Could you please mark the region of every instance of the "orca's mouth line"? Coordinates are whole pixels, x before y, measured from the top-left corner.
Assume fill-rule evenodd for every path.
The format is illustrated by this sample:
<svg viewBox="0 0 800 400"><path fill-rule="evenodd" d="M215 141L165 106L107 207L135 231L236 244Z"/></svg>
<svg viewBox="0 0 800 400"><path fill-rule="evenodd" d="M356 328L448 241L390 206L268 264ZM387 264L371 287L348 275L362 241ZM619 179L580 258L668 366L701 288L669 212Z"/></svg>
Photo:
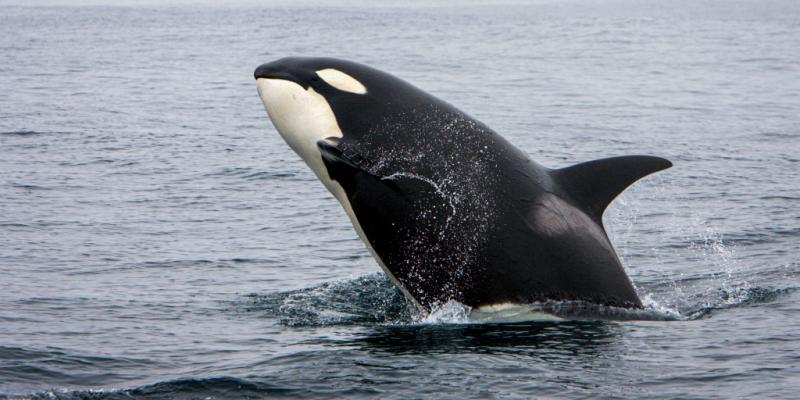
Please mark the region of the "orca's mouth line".
<svg viewBox="0 0 800 400"><path fill-rule="evenodd" d="M310 86L309 83L299 78L293 74L287 71L276 70L269 68L263 68L266 66L262 66L257 68L254 72L254 76L255 80L264 79L270 79L283 80L295 83L307 90Z"/></svg>
<svg viewBox="0 0 800 400"><path fill-rule="evenodd" d="M275 70L270 68L265 68L262 66L257 68L254 72L254 78L257 80L262 78L267 79L277 79L292 80L296 79L293 75L288 72L284 71Z"/></svg>

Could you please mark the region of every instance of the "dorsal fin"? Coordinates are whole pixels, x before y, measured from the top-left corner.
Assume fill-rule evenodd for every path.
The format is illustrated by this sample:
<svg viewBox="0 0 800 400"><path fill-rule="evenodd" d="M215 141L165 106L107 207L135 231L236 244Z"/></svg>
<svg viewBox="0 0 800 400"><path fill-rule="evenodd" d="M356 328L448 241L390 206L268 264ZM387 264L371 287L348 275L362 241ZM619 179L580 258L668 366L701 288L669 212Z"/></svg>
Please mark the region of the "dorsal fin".
<svg viewBox="0 0 800 400"><path fill-rule="evenodd" d="M659 157L635 155L637 156L624 156L595 160L574 165L566 168L555 170L552 173L561 188L589 213L594 217L600 220L608 204L630 185L645 176L672 166L670 161Z"/></svg>

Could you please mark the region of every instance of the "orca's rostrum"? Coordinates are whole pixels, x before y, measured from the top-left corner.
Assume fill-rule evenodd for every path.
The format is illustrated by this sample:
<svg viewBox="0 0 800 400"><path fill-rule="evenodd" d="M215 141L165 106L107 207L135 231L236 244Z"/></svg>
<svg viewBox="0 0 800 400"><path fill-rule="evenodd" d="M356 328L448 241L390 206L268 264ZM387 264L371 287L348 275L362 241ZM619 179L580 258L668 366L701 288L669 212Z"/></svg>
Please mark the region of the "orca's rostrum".
<svg viewBox="0 0 800 400"><path fill-rule="evenodd" d="M474 307L554 300L584 301L617 307L638 308L643 307L601 223L604 210L617 195L641 177L672 166L667 159L649 156L627 156L596 160L561 169L544 168L485 125L447 103L387 73L357 63L330 58L291 58L260 65L255 72L259 93L276 130L342 204L358 234L391 280L416 304L425 309L452 300Z"/></svg>

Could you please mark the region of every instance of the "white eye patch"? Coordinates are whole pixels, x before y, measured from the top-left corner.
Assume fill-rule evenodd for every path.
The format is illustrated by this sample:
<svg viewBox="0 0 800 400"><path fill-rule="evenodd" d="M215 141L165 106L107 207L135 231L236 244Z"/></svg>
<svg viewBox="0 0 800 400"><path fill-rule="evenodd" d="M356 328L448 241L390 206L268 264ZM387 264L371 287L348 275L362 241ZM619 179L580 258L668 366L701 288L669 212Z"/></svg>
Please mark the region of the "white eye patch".
<svg viewBox="0 0 800 400"><path fill-rule="evenodd" d="M365 87L359 81L347 74L332 68L325 69L316 71L316 74L327 83L337 89L348 92L358 94L365 94L367 91Z"/></svg>

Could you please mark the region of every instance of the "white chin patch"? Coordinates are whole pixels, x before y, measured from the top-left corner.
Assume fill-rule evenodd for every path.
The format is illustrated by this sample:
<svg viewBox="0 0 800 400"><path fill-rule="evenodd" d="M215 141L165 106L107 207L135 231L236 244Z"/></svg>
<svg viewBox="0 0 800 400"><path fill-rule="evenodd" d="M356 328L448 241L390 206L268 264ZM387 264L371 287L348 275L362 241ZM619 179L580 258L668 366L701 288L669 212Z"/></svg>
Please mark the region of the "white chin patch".
<svg viewBox="0 0 800 400"><path fill-rule="evenodd" d="M267 112L277 131L291 148L311 167L320 179L327 178L327 172L324 168L317 142L328 137L342 137L342 133L339 127L334 114L326 99L312 88L305 89L296 83L286 80L278 79L258 78L257 84L258 91Z"/></svg>
<svg viewBox="0 0 800 400"><path fill-rule="evenodd" d="M351 76L336 69L330 68L316 71L316 74L328 84L339 90L357 94L363 94L367 93L365 86Z"/></svg>

